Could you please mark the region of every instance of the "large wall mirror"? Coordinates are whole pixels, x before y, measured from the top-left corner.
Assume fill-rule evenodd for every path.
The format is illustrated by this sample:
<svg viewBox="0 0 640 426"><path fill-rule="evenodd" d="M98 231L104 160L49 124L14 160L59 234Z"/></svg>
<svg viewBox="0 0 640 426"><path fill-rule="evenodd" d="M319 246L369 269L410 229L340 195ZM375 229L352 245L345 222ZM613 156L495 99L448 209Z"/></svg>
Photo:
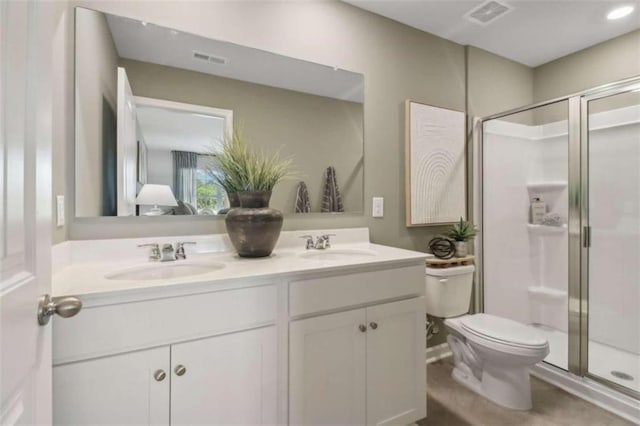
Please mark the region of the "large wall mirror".
<svg viewBox="0 0 640 426"><path fill-rule="evenodd" d="M179 215L222 215L228 206L227 196L215 180L211 168L227 133L239 128L247 142L269 153L278 151L282 157L292 157L295 176L276 185L270 204L288 214L294 214L298 189L302 181L308 192L311 212L321 212L328 168L333 167L345 212L363 212L363 123L364 75L229 43L209 39L144 22L76 7L75 56L75 183L75 213L76 217Z"/></svg>

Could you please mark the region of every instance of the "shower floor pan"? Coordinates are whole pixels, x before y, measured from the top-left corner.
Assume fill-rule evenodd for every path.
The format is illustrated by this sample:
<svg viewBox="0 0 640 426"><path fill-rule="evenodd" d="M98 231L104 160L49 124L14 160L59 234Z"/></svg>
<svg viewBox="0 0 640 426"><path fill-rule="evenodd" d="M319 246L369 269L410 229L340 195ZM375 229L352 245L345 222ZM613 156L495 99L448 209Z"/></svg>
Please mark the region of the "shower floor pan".
<svg viewBox="0 0 640 426"><path fill-rule="evenodd" d="M589 372L593 375L597 376L631 389L640 392L640 354L635 354L610 346L596 342L589 341ZM549 342L550 352L544 361L560 368L568 369L568 337L567 333L547 327L536 325L528 325L540 333L544 334Z"/></svg>

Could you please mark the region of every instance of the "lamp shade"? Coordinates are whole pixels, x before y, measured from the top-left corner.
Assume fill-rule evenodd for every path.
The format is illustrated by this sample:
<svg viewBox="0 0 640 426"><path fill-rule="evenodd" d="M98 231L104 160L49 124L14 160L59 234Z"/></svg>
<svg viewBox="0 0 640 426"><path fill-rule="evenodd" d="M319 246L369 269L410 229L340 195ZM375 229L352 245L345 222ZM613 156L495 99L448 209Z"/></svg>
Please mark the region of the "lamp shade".
<svg viewBox="0 0 640 426"><path fill-rule="evenodd" d="M152 205L156 206L160 205L165 206L176 206L178 205L170 186L166 185L150 184L145 184L140 191L136 198L136 204L141 205Z"/></svg>

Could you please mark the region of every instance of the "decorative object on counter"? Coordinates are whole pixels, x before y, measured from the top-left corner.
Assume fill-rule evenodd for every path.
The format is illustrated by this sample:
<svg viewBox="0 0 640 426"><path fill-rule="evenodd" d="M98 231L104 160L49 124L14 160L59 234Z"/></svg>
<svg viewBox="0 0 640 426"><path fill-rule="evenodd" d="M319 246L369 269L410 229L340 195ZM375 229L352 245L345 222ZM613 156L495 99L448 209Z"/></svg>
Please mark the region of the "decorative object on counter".
<svg viewBox="0 0 640 426"><path fill-rule="evenodd" d="M325 189L321 211L322 212L344 212L344 209L340 192L338 187L335 169L332 165L325 170Z"/></svg>
<svg viewBox="0 0 640 426"><path fill-rule="evenodd" d="M544 215L541 222L542 225L549 226L561 227L563 224L563 219L561 215L555 212L551 212Z"/></svg>
<svg viewBox="0 0 640 426"><path fill-rule="evenodd" d="M425 262L426 262L427 266L435 268L446 268L460 266L472 265L474 262L475 256L471 255L468 255L464 257L454 257L449 259L427 258Z"/></svg>
<svg viewBox="0 0 640 426"><path fill-rule="evenodd" d="M223 215L227 214L229 210L233 208L240 207L240 203L237 192L229 192L225 187L225 192L227 193L227 197L229 202L229 207L224 208L219 210L217 213L219 215Z"/></svg>
<svg viewBox="0 0 640 426"><path fill-rule="evenodd" d="M466 221L465 222L461 216L459 223L454 224L447 235L455 241L456 253L456 257L466 257L468 253L467 241L474 238L477 233L477 228L470 222Z"/></svg>
<svg viewBox="0 0 640 426"><path fill-rule="evenodd" d="M150 205L154 206L152 209L145 213L146 216L158 216L164 214L162 210L157 206L167 206L176 207L178 204L169 185L145 184L137 195L135 203L139 205Z"/></svg>
<svg viewBox="0 0 640 426"><path fill-rule="evenodd" d="M453 223L457 217L464 216L466 211L465 142L465 113L408 100L405 103L405 172L406 226L411 227Z"/></svg>
<svg viewBox="0 0 640 426"><path fill-rule="evenodd" d="M269 203L273 187L283 178L288 175L292 159L280 159L278 153L266 155L261 151L247 145L241 135L237 131L225 141L222 152L216 156L221 173L214 175L220 184L229 192L237 194L240 203L240 207L233 208L227 213L225 221L229 237L236 250L241 257L264 257L270 255L279 237L283 222L283 214L278 210L269 208Z"/></svg>
<svg viewBox="0 0 640 426"><path fill-rule="evenodd" d="M295 213L310 213L311 211L309 195L307 186L304 181L300 181L298 185L297 190L295 208Z"/></svg>
<svg viewBox="0 0 640 426"><path fill-rule="evenodd" d="M435 237L429 241L428 246L434 256L440 259L450 259L454 256L456 252L456 248L454 242L448 238L442 237Z"/></svg>
<svg viewBox="0 0 640 426"><path fill-rule="evenodd" d="M542 224L543 219L546 213L546 203L538 197L533 197L531 203L531 223L536 225Z"/></svg>

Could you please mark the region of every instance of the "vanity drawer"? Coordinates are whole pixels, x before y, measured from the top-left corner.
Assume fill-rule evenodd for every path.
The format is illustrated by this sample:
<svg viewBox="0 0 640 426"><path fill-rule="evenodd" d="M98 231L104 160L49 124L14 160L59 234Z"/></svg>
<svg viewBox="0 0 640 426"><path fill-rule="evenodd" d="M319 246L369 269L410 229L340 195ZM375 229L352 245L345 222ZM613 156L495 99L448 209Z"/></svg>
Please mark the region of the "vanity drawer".
<svg viewBox="0 0 640 426"><path fill-rule="evenodd" d="M56 317L53 322L53 360L55 364L140 349L232 331L240 330L267 324L274 323L277 315L277 289L275 285L262 286L183 296L84 308L77 316L60 320Z"/></svg>
<svg viewBox="0 0 640 426"><path fill-rule="evenodd" d="M423 265L414 266L328 277L322 277L291 282L289 286L289 308L291 317L326 311L391 299L413 296L423 296L425 291L425 270Z"/></svg>

